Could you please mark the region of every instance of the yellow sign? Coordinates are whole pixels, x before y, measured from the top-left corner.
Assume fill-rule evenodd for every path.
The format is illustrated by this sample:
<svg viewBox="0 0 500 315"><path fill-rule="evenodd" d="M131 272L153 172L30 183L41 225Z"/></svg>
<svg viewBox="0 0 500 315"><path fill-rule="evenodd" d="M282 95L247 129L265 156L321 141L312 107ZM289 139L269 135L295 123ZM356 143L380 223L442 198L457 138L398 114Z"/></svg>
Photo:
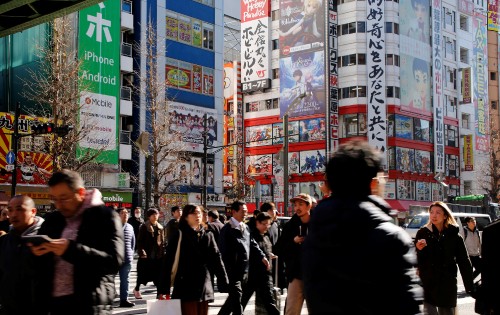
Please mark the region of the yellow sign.
<svg viewBox="0 0 500 315"><path fill-rule="evenodd" d="M465 135L464 138L464 150L463 154L465 169L465 171L473 171L474 158L473 147L474 149L472 135Z"/></svg>

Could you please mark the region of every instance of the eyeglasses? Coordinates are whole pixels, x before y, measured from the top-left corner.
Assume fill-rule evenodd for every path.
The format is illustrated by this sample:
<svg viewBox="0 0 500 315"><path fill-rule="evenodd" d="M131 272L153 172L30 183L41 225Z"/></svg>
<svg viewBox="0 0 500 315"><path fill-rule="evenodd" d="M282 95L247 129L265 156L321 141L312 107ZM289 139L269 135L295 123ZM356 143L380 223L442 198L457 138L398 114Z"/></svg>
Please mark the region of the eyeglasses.
<svg viewBox="0 0 500 315"><path fill-rule="evenodd" d="M70 198L51 198L51 202L55 204L56 203L66 203L72 201L73 201L73 197L68 197Z"/></svg>

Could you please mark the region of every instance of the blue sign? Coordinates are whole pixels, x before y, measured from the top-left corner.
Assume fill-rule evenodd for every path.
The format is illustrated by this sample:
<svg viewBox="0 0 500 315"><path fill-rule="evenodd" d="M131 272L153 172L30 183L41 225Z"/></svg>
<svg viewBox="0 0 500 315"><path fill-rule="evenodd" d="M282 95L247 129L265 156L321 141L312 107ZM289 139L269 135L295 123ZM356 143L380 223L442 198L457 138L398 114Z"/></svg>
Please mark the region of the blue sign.
<svg viewBox="0 0 500 315"><path fill-rule="evenodd" d="M15 156L13 152L11 151L9 151L6 156L6 160L7 164L14 164L15 158Z"/></svg>

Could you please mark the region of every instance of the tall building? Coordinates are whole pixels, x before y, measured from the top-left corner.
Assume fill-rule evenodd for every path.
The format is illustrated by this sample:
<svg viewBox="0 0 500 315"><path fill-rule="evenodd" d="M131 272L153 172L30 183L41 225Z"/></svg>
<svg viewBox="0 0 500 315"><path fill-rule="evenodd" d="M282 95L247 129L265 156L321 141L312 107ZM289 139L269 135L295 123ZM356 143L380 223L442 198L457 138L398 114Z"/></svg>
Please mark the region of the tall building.
<svg viewBox="0 0 500 315"><path fill-rule="evenodd" d="M413 211L419 211L433 201L467 193L484 193L479 184L485 177L479 167L489 161L489 117L487 73L486 4L480 2L444 0L384 1L380 2L340 0L336 1L311 0L299 2L289 0L269 1L262 0L248 4L242 0L242 88L244 95L244 111L246 172L249 183L256 184L256 197L278 201L280 210L285 210L281 200L285 201L300 192L306 192L317 198L322 198L319 188L327 158L339 144L354 138L364 138L385 153L388 178L384 197L394 209L400 210L400 220ZM288 163L283 163L283 116L288 116ZM283 198L283 184L288 181L288 198ZM288 164L289 177L284 179L282 166Z"/></svg>

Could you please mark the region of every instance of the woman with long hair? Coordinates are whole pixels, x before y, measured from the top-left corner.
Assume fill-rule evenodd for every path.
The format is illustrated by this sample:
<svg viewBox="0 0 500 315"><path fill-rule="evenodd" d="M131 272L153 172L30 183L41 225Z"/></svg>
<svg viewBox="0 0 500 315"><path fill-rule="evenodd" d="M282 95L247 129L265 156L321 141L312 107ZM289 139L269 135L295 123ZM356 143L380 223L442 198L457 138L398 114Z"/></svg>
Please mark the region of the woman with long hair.
<svg viewBox="0 0 500 315"><path fill-rule="evenodd" d="M173 284L172 298L181 300L182 315L208 315L208 303L214 301L214 289L211 282L210 270L217 276L219 292L223 292L227 286L228 279L220 253L213 235L211 232L207 232L202 225L202 211L199 206L193 204L189 204L183 207L182 215L179 222L179 232L174 234L168 244L166 257L160 282L159 293L159 299L170 299L170 288ZM171 283L171 273L180 239L180 247L177 272L175 273L174 283Z"/></svg>
<svg viewBox="0 0 500 315"><path fill-rule="evenodd" d="M459 227L450 210L445 203L438 201L432 203L429 208L429 222L416 233L415 244L417 250L418 266L418 270L424 289L424 314L429 315L454 315L457 301L457 264L459 266L465 288L468 293L472 291L473 285L472 268L463 239L459 233Z"/></svg>

